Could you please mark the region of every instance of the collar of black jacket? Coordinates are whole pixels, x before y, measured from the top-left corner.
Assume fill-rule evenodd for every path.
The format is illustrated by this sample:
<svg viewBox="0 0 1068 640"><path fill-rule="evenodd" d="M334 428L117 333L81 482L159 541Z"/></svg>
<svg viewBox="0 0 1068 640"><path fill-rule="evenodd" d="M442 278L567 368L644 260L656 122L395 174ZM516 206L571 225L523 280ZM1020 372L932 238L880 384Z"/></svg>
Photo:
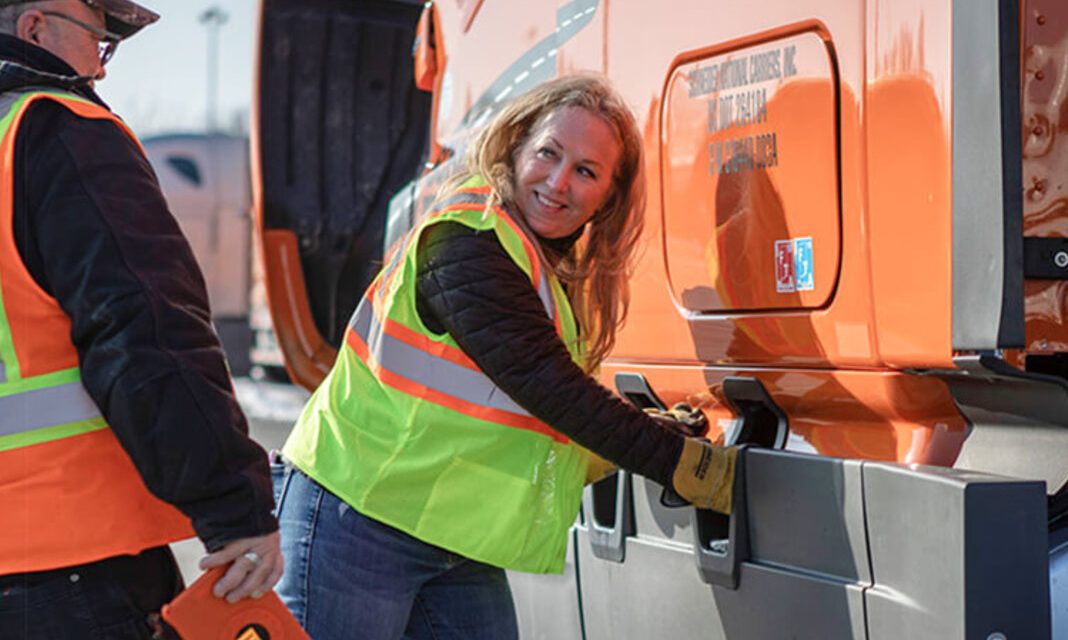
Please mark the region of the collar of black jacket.
<svg viewBox="0 0 1068 640"><path fill-rule="evenodd" d="M570 254L573 248L576 243L586 230L586 224L568 236L552 239L541 236L535 233L543 250L551 264L555 265L562 258Z"/></svg>
<svg viewBox="0 0 1068 640"><path fill-rule="evenodd" d="M71 91L106 108L107 106L89 85L90 78L81 77L67 64L63 60L46 50L33 44L10 35L0 34L0 94L33 86L45 86Z"/></svg>

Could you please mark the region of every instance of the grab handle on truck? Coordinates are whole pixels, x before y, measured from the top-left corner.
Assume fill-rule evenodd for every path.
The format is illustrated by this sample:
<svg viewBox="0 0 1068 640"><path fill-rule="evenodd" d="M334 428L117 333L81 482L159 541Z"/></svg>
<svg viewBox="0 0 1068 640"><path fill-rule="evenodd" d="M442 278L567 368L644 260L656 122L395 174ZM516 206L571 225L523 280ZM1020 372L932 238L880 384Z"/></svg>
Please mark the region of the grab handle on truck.
<svg viewBox="0 0 1068 640"><path fill-rule="evenodd" d="M619 394L638 408L643 410L654 409L663 411L667 409L666 405L651 388L643 375L635 373L621 372L616 374L615 383ZM668 486L662 489L660 500L663 507L670 508L687 507L690 503L677 494L672 487Z"/></svg>
<svg viewBox="0 0 1068 640"><path fill-rule="evenodd" d="M747 507L745 487L745 448L749 445L780 449L784 446L787 435L787 417L774 402L760 381L754 378L728 377L723 382L723 395L736 416L738 423L726 436L724 445L741 445L736 464L732 515L726 515L707 510L694 509L692 515L695 557L699 575L705 583L736 589L738 585L740 564L749 556L749 543Z"/></svg>
<svg viewBox="0 0 1068 640"><path fill-rule="evenodd" d="M604 479L592 484L584 495L583 499L592 552L599 559L621 563L625 560L626 538L635 534L635 527L630 472L619 471Z"/></svg>
<svg viewBox="0 0 1068 640"><path fill-rule="evenodd" d="M694 543L695 559L699 575L706 584L717 585L734 590L738 588L740 564L749 557L749 546L747 506L745 499L745 463L746 445L742 445L736 460L732 513L727 515L708 510L694 508L691 515Z"/></svg>
<svg viewBox="0 0 1068 640"><path fill-rule="evenodd" d="M619 563L625 560L626 538L635 534L635 528L631 474L625 471L620 471L590 485L583 498L583 511L587 518L591 550L596 558ZM666 407L652 390L642 375L633 373L617 373L615 381L620 395L641 409L653 408L662 409Z"/></svg>
<svg viewBox="0 0 1068 640"><path fill-rule="evenodd" d="M785 413L779 408L758 379L732 376L724 379L722 386L724 398L730 406L740 423L727 437L724 444L728 446L738 444L749 444L772 449L783 449L788 433L788 423Z"/></svg>

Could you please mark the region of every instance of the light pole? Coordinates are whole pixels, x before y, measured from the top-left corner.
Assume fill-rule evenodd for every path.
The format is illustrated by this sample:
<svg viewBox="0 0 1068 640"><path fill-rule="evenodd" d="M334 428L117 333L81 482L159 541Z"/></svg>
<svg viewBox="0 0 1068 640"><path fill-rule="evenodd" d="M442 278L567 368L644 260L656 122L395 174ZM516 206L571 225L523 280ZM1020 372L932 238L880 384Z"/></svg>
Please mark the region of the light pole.
<svg viewBox="0 0 1068 640"><path fill-rule="evenodd" d="M218 57L220 27L227 22L229 15L218 5L214 5L201 13L198 19L201 24L206 26L208 31L208 51L207 68L208 72L207 87L207 103L206 124L208 133L215 133L217 126L217 119Z"/></svg>

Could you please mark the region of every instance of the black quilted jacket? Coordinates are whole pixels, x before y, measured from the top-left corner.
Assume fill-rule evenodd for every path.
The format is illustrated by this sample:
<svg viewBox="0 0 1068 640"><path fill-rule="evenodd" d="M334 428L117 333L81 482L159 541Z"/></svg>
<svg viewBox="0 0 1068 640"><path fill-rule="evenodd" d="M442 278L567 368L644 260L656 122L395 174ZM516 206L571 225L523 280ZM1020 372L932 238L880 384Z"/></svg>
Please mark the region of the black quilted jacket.
<svg viewBox="0 0 1068 640"><path fill-rule="evenodd" d="M622 467L667 485L681 453L683 438L614 395L574 364L529 280L505 252L493 232L477 232L457 223L439 223L428 228L421 237L418 265L418 309L422 320L432 331L449 333L464 351L496 385L530 413L583 446Z"/></svg>
<svg viewBox="0 0 1068 640"><path fill-rule="evenodd" d="M14 177L14 232L18 253L36 282L57 300L72 322L70 338L78 351L83 383L152 492L189 515L198 535L212 551L235 539L267 533L277 529L265 452L247 437L247 423L233 393L223 353L212 326L204 282L189 246L168 209L154 173L138 146L109 121L81 119L55 103L44 101L30 107L16 134ZM0 93L30 86L51 86L71 90L104 106L91 88L74 80L74 71L60 59L33 45L0 33Z"/></svg>

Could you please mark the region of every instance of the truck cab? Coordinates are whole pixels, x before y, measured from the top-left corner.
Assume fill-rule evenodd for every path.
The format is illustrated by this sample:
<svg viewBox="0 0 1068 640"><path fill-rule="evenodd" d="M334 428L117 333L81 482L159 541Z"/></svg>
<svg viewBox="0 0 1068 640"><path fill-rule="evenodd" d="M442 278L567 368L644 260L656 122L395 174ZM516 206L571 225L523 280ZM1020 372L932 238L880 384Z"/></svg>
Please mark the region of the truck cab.
<svg viewBox="0 0 1068 640"><path fill-rule="evenodd" d="M643 408L686 402L709 416L713 441L748 445L733 516L665 505L653 481L621 472L587 489L564 576L511 575L524 638L783 638L972 638L1067 638L1068 326L1065 315L1068 232L1065 100L1068 89L1068 10L1055 0L797 0L748 5L689 0L664 5L632 0L374 2L264 0L258 115L253 139L254 191L271 307L289 370L296 381L313 388L329 368L344 324L388 248L425 212L439 185L457 169L468 140L514 96L557 75L587 71L605 74L629 102L644 133L648 198L642 257L632 280L629 318L599 376L603 384Z"/></svg>

